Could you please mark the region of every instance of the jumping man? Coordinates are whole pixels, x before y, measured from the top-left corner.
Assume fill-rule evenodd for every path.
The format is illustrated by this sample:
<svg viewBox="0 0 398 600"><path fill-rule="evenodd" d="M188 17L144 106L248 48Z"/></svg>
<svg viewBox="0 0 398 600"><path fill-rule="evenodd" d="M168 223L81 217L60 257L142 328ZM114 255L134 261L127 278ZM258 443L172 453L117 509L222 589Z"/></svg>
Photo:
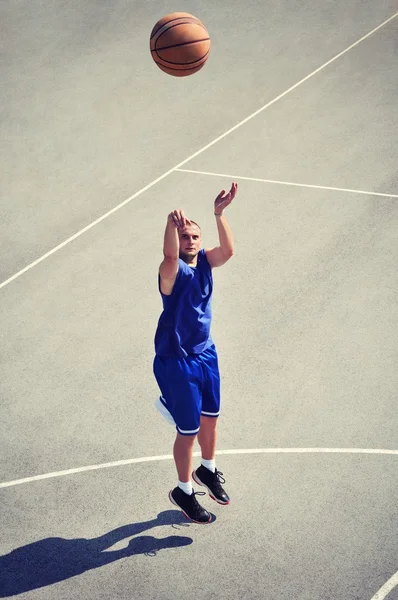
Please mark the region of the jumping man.
<svg viewBox="0 0 398 600"><path fill-rule="evenodd" d="M209 249L201 249L201 231L199 225L187 218L181 209L175 210L168 215L163 248L164 257L159 269L159 289L163 304L163 311L159 319L155 337L154 373L161 392L156 406L165 418L176 426L177 431L173 452L179 483L169 494L170 501L179 507L188 518L198 523L208 523L212 516L197 502L196 495L205 493L193 492L191 476L197 484L206 487L211 497L222 505L228 504L230 500L222 485L225 481L215 465L216 433L217 419L220 412L220 379L216 349L210 334L211 318L211 301L213 288L212 269L224 265L232 256L234 251L232 234L223 211L234 200L238 185L233 183L228 194L223 190L213 202L219 237L219 246ZM202 457L200 468L192 472L193 445L197 436Z"/></svg>

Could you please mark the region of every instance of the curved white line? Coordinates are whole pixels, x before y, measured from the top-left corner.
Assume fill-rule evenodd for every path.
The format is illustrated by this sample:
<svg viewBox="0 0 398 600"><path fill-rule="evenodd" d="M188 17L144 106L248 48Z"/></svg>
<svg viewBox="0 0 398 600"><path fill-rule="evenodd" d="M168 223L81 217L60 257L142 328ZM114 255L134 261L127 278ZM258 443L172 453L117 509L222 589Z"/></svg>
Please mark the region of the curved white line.
<svg viewBox="0 0 398 600"><path fill-rule="evenodd" d="M398 456L398 450L388 449L372 449L350 448L262 448L260 449L234 449L220 450L215 454L219 455L268 454L314 454L318 453L333 454L363 454L386 455L394 455ZM173 459L173 455L160 455L158 456L153 456L127 459L94 465L80 467L28 477L16 480L0 483L0 488L4 488L33 482L85 472L117 467L126 465L160 461ZM193 456L197 457L200 456L200 452L194 452Z"/></svg>
<svg viewBox="0 0 398 600"><path fill-rule="evenodd" d="M373 596L371 600L384 600L394 588L398 586L398 572L397 572L387 581L377 593Z"/></svg>

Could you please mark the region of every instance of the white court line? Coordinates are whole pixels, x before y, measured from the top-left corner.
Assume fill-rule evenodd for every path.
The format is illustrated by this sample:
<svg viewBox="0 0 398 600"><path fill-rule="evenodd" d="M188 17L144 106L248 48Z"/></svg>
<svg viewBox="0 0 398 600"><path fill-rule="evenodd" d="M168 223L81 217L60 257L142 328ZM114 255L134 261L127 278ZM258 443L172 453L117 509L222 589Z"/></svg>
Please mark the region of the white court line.
<svg viewBox="0 0 398 600"><path fill-rule="evenodd" d="M398 572L397 572L387 581L377 593L373 596L371 600L384 600L394 588L398 586Z"/></svg>
<svg viewBox="0 0 398 600"><path fill-rule="evenodd" d="M250 177L218 173L186 169L176 168L176 172L182 172L209 176L222 177L234 180L243 180L273 184L277 184L281 185L308 188L324 190L344 192L366 195L377 196L392 198L398 198L398 195L388 193L384 193L345 188L342 188L326 186L283 181Z"/></svg>
<svg viewBox="0 0 398 600"><path fill-rule="evenodd" d="M144 187L127 199L91 223L39 258L28 265L0 284L0 289L8 284L65 246L90 229L127 204L188 162L199 155L253 118L297 88L305 82L321 71L386 25L398 16L397 12L342 51L283 92L256 111L225 132L184 160Z"/></svg>
<svg viewBox="0 0 398 600"><path fill-rule="evenodd" d="M236 455L259 454L315 454L319 453L326 454L351 454L384 455L393 455L398 456L398 450L388 449L372 449L350 448L261 448L259 449L230 449L217 451L215 455ZM0 483L0 488L12 487L18 485L80 473L118 467L126 465L160 461L173 459L173 455L160 455L145 457L135 458L75 468L28 477L21 479ZM200 457L200 452L194 452L193 457Z"/></svg>

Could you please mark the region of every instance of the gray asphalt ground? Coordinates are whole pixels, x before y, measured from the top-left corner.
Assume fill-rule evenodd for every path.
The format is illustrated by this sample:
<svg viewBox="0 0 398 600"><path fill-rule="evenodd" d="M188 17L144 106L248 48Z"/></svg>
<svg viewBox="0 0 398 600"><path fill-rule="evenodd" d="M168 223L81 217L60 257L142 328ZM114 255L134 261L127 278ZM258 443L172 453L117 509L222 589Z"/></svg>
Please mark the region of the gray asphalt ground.
<svg viewBox="0 0 398 600"><path fill-rule="evenodd" d="M398 293L398 116L397 17L246 123L144 191L114 213L0 289L2 458L0 483L108 462L153 457L160 458L1 487L0 596L39 599L143 599L396 600L398 596L397 486ZM19 2L1 4L2 44L0 275L3 282L179 164L334 57L398 11L397 1L330 1L186 2L177 7L161 2ZM154 332L161 307L156 280L167 213L180 206L202 226L205 247L218 243L212 200L236 179L239 193L227 213L235 237L236 255L215 274L213 333L220 356L222 400L217 463L233 501L227 508L203 498L215 521L207 527L190 524L168 501L167 493L177 480L170 454L175 433L152 407L158 393L152 370ZM151 61L148 38L153 25L161 16L175 10L191 11L208 25L212 41L211 56L202 72L181 80L164 75ZM375 452L354 454L356 448Z"/></svg>

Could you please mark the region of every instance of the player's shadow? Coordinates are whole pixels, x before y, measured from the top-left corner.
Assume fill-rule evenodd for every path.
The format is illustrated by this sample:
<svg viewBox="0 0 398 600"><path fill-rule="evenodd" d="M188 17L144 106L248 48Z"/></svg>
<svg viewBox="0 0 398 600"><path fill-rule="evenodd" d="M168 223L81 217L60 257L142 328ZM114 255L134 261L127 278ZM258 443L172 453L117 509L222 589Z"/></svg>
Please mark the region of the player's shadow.
<svg viewBox="0 0 398 600"><path fill-rule="evenodd" d="M80 538L76 539L52 538L46 538L18 548L9 553L0 557L0 597L2 598L19 594L58 582L124 558L139 554L146 554L153 557L160 550L190 545L194 542L190 537L174 535L162 538L140 535L131 539L125 548L106 551L116 543L155 527L168 525L189 527L189 522L178 510L168 510L159 514L156 518L146 522L128 524L111 531L99 537L91 539Z"/></svg>

